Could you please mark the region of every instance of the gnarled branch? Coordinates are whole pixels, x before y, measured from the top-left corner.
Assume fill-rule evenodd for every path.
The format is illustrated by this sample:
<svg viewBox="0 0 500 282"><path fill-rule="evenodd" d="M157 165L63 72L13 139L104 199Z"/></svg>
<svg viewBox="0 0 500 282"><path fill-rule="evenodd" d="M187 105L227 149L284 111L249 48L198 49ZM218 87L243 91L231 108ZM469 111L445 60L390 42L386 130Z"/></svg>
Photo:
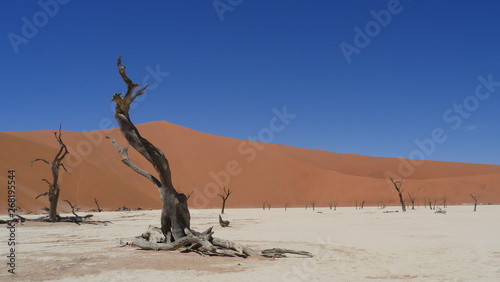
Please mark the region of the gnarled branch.
<svg viewBox="0 0 500 282"><path fill-rule="evenodd" d="M149 173L141 169L131 162L128 156L128 146L124 148L121 148L120 146L114 138L110 136L106 136L106 138L111 140L115 147L121 155L122 157L122 162L132 169L133 170L146 178L155 184L158 188L162 186L159 180L155 177Z"/></svg>

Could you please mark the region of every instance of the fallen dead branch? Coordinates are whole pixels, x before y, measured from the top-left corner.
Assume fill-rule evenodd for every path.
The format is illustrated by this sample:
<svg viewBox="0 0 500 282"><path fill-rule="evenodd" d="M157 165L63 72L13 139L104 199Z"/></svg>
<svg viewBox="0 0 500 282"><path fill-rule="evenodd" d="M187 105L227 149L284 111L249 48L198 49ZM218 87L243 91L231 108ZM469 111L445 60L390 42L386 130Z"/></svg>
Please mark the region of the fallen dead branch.
<svg viewBox="0 0 500 282"><path fill-rule="evenodd" d="M185 231L187 235L177 240L170 242L170 238L166 238L158 227L149 226L148 230L140 236L137 236L133 242L127 242L117 239L117 244L119 247L130 246L135 246L144 250L158 250L189 252L194 252L202 255L215 256L246 257L258 255L269 258L285 258L287 253L306 257L314 257L310 252L293 250L289 249L276 248L261 250L254 249L229 240L221 239L213 237L213 226L202 233L187 229Z"/></svg>

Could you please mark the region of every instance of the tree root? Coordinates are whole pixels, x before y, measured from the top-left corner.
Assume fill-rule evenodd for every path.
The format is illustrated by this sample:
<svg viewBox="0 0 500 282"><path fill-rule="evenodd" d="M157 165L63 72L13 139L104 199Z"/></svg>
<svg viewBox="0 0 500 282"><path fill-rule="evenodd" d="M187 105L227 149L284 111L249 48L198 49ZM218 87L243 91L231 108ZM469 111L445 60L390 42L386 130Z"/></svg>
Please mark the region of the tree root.
<svg viewBox="0 0 500 282"><path fill-rule="evenodd" d="M285 258L287 253L306 257L314 257L311 253L304 251L299 251L287 249L277 248L262 250L258 250L227 240L213 237L212 227L205 231L200 233L193 230L185 229L186 236L172 242L167 241L161 232L160 228L149 226L148 230L140 236L136 237L134 241L130 243L117 239L117 245L120 247L132 245L144 250L161 250L174 251L178 250L182 252L194 252L201 255L215 256L246 257L258 255L269 258Z"/></svg>

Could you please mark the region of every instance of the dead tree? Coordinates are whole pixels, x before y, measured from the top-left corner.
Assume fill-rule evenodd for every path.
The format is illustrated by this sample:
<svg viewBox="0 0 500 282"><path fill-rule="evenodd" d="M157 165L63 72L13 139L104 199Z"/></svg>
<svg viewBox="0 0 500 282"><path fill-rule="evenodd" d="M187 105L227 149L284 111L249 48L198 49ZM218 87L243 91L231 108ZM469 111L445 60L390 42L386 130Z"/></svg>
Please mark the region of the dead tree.
<svg viewBox="0 0 500 282"><path fill-rule="evenodd" d="M52 178L52 183L46 179L41 179L49 185L49 189L48 191L38 195L36 199L42 196L48 196L50 205L49 212L49 220L53 222L58 221L57 207L60 193L59 178L59 170L61 167L68 173L69 173L62 162L62 161L69 152L61 137L61 125L59 131L54 132L55 138L59 144L59 150L52 162L46 160L41 158L34 159L31 163L33 164L34 162L41 161L51 166Z"/></svg>
<svg viewBox="0 0 500 282"><path fill-rule="evenodd" d="M442 198L442 200L443 208L447 208L447 201L448 199L446 195L445 194Z"/></svg>
<svg viewBox="0 0 500 282"><path fill-rule="evenodd" d="M387 205L386 204L384 200L383 199L380 203L380 209L385 209Z"/></svg>
<svg viewBox="0 0 500 282"><path fill-rule="evenodd" d="M102 212L102 210L99 205L98 201L95 197L94 199L95 203L97 207L97 211L100 212Z"/></svg>
<svg viewBox="0 0 500 282"><path fill-rule="evenodd" d="M364 208L365 200L361 201L360 209L363 209Z"/></svg>
<svg viewBox="0 0 500 282"><path fill-rule="evenodd" d="M285 203L284 206L285 211L287 211L288 205L288 203Z"/></svg>
<svg viewBox="0 0 500 282"><path fill-rule="evenodd" d="M229 186L227 190L226 189L225 185L223 188L223 194L216 194L221 197L222 201L222 205L221 214L224 214L224 211L227 198L228 198L233 191L230 191Z"/></svg>
<svg viewBox="0 0 500 282"><path fill-rule="evenodd" d="M263 210L265 210L267 203L268 202L264 202L262 205Z"/></svg>
<svg viewBox="0 0 500 282"><path fill-rule="evenodd" d="M473 212L476 212L477 205L478 201L478 197L476 195L472 194L470 194L470 195L474 202L474 208Z"/></svg>
<svg viewBox="0 0 500 282"><path fill-rule="evenodd" d="M432 199L429 198L428 200L428 204L430 209L433 210L432 203Z"/></svg>
<svg viewBox="0 0 500 282"><path fill-rule="evenodd" d="M409 198L412 204L412 208L410 209L415 210L414 206L415 204L415 199L416 199L413 193L408 193Z"/></svg>
<svg viewBox="0 0 500 282"><path fill-rule="evenodd" d="M405 212L406 212L406 206L404 202L404 200L402 194L404 190L402 187L402 184L404 179L402 179L398 181L394 181L392 177L391 176L390 180L394 186L394 187L398 193L398 194L402 208L402 211Z"/></svg>
<svg viewBox="0 0 500 282"><path fill-rule="evenodd" d="M316 200L313 200L311 203L313 211L315 210L316 202Z"/></svg>
<svg viewBox="0 0 500 282"><path fill-rule="evenodd" d="M337 206L338 201L336 199L335 201L331 201L329 204L330 211L331 209L332 211L332 207L335 211Z"/></svg>
<svg viewBox="0 0 500 282"><path fill-rule="evenodd" d="M135 239L131 244L143 249L160 250L177 250L181 248L188 251L211 255L246 256L257 254L264 256L270 256L279 257L291 251L286 249L274 249L258 251L243 247L230 241L214 238L212 228L200 233L190 228L190 214L188 208L186 195L177 192L172 182L172 177L169 163L163 152L147 140L143 138L136 127L132 122L129 115L129 110L132 103L137 97L144 94L147 86L137 89L140 85L132 82L126 73L126 67L121 64L121 57L119 57L117 63L118 72L127 86L127 94L119 93L115 94L112 99L116 104L114 117L117 121L122 134L130 145L152 164L158 176L155 176L139 168L131 162L128 156L128 146L122 149L113 137L106 136L112 141L122 158L122 162L133 170L153 183L159 191L162 204L161 223L161 229L155 230L162 236L142 236ZM163 239L148 240L152 238L158 238L163 236ZM127 245L119 241L119 246ZM304 255L311 256L307 251Z"/></svg>

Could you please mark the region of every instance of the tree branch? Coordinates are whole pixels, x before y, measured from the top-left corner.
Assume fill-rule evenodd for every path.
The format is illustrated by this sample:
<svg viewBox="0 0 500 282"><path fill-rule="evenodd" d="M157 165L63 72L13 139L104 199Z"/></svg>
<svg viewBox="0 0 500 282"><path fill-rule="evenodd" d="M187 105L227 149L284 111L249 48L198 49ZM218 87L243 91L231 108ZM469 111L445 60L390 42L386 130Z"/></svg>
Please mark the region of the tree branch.
<svg viewBox="0 0 500 282"><path fill-rule="evenodd" d="M35 197L35 199L37 199L42 196L46 196L49 195L49 192L45 192L43 193L42 193Z"/></svg>
<svg viewBox="0 0 500 282"><path fill-rule="evenodd" d="M51 165L51 163L46 160L41 158L38 158L31 161L31 164L35 163L33 162L42 161L49 165Z"/></svg>
<svg viewBox="0 0 500 282"><path fill-rule="evenodd" d="M106 138L111 140L118 152L121 154L122 158L122 162L128 166L133 170L146 178L155 184L158 188L162 186L159 180L149 173L141 169L131 162L128 156L128 146L124 148L121 148L114 138L110 136L106 136Z"/></svg>

